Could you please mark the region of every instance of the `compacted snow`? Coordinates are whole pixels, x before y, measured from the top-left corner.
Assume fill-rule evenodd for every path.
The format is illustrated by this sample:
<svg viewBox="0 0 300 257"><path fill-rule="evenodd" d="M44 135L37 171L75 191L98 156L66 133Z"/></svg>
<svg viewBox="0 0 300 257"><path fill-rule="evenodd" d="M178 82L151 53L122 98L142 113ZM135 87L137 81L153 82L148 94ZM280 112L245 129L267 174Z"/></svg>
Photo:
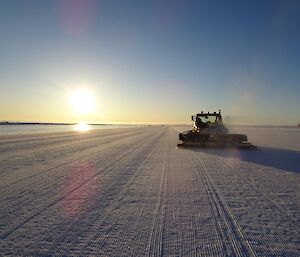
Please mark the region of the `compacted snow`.
<svg viewBox="0 0 300 257"><path fill-rule="evenodd" d="M243 150L185 149L177 149L178 131L182 131L182 127L162 126L140 127L93 131L84 133L68 132L5 136L0 137L0 256L300 256L300 130L267 128L263 130L246 128L250 141L260 146L258 151Z"/></svg>

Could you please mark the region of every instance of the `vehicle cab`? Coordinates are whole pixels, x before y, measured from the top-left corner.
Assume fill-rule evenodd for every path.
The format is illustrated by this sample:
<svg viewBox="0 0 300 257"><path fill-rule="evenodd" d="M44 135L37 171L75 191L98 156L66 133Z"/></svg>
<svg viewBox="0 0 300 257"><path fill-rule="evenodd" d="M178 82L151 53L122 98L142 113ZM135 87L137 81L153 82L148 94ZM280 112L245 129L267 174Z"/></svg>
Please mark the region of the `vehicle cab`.
<svg viewBox="0 0 300 257"><path fill-rule="evenodd" d="M193 128L199 132L201 132L211 134L226 134L228 133L228 129L223 125L221 112L219 109L219 113L215 112L211 113L210 112L204 113L203 111L192 116L191 118L193 122Z"/></svg>

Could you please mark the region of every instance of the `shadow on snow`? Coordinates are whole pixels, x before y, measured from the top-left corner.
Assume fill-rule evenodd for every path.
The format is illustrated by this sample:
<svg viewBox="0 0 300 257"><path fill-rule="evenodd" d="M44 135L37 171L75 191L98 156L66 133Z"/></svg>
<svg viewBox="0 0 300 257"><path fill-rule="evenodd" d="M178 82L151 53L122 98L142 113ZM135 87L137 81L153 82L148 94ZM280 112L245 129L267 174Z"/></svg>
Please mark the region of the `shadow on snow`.
<svg viewBox="0 0 300 257"><path fill-rule="evenodd" d="M267 166L287 171L295 172L296 173L300 173L300 152L296 151L282 149L278 149L263 147L259 147L258 150L248 150L226 149L210 149L190 148L189 150L193 151L200 152L217 155L221 157L230 158L236 158L240 160Z"/></svg>

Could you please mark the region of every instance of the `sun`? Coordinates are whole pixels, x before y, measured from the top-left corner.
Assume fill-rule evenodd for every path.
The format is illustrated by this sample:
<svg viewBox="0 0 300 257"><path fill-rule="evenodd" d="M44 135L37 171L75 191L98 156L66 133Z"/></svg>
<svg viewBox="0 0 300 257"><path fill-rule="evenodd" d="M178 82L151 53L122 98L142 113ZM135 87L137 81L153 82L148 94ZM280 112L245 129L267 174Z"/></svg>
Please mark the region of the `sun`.
<svg viewBox="0 0 300 257"><path fill-rule="evenodd" d="M82 88L83 89L79 89L70 93L70 103L74 111L79 114L87 114L93 112L95 109L95 99L93 94L88 89Z"/></svg>

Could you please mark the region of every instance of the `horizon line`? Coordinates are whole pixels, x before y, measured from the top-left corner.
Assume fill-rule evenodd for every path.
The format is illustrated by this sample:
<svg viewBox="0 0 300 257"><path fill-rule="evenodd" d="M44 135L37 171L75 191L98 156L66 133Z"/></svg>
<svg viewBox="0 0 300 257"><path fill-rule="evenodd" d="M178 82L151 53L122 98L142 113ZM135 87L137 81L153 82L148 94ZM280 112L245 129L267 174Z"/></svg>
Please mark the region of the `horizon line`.
<svg viewBox="0 0 300 257"><path fill-rule="evenodd" d="M86 124L94 126L103 125L190 125L190 123L178 122L126 122L107 122L102 123L88 122L51 122L23 121L0 121L0 125L74 125L82 123L86 123ZM233 126L245 126L252 127L250 126L269 127L299 127L300 125L300 124L247 124L232 124L228 123L224 125Z"/></svg>

